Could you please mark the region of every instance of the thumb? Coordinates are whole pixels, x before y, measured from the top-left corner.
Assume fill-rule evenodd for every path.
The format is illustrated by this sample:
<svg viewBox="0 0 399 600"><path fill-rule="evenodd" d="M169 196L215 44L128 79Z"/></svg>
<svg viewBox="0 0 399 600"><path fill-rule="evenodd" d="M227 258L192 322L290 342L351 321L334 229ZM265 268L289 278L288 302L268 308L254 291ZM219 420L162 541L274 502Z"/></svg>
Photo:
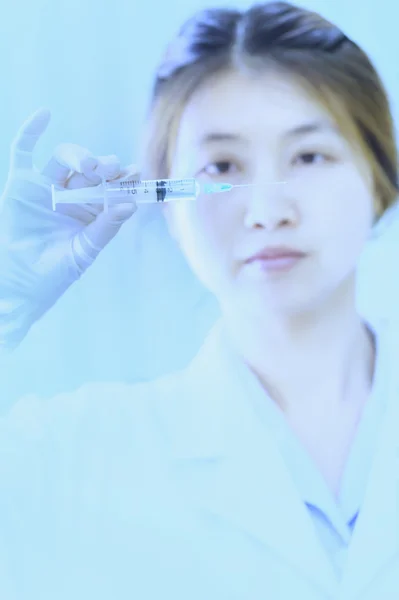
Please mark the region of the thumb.
<svg viewBox="0 0 399 600"><path fill-rule="evenodd" d="M11 146L11 168L20 169L31 169L33 166L33 151L40 137L44 133L48 126L51 118L50 110L42 108L33 113L23 124L20 128Z"/></svg>
<svg viewBox="0 0 399 600"><path fill-rule="evenodd" d="M133 201L125 204L120 204L109 207L107 211L103 211L97 216L95 220L86 227L84 231L84 236L87 243L96 254L101 251L117 233L121 227L137 210L137 205Z"/></svg>

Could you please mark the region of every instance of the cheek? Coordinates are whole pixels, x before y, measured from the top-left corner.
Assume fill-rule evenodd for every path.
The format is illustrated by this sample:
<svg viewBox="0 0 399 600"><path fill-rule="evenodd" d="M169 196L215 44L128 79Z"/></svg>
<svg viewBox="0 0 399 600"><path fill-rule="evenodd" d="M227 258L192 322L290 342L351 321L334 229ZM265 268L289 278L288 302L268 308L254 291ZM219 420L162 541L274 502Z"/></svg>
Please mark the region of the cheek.
<svg viewBox="0 0 399 600"><path fill-rule="evenodd" d="M322 209L318 208L316 212L319 224L320 245L323 249L324 259L338 268L351 269L355 267L369 237L374 217L374 200L367 186L357 178L346 180L345 186L338 184L334 188L326 189L322 199Z"/></svg>
<svg viewBox="0 0 399 600"><path fill-rule="evenodd" d="M234 228L232 222L232 215L212 197L200 198L195 202L183 202L173 207L173 213L172 217L175 236L180 247L193 269L202 280L214 277L216 273L220 276L231 256L234 239Z"/></svg>
<svg viewBox="0 0 399 600"><path fill-rule="evenodd" d="M184 254L191 260L196 259L197 254L202 256L207 245L207 241L213 239L212 223L207 214L198 210L198 203L184 201L174 205L172 211L171 220L174 234L179 245Z"/></svg>

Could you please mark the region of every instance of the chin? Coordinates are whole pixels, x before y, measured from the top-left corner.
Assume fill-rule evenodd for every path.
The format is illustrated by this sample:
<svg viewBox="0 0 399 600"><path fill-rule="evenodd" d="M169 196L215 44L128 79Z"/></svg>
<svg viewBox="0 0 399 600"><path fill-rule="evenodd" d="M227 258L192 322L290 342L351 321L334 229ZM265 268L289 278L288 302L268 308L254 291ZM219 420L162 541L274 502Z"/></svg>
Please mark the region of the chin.
<svg viewBox="0 0 399 600"><path fill-rule="evenodd" d="M256 310L261 316L266 314L282 317L292 317L311 312L316 312L322 303L322 298L318 294L310 295L304 285L300 290L279 290L279 293L275 290L258 290L246 295L246 300L247 310Z"/></svg>

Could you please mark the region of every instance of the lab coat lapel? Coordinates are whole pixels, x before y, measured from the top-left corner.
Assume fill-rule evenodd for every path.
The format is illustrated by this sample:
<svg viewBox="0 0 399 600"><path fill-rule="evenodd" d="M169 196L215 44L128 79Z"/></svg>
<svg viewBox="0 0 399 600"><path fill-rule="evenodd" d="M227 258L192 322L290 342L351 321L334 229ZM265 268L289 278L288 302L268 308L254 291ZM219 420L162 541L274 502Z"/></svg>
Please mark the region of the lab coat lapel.
<svg viewBox="0 0 399 600"><path fill-rule="evenodd" d="M240 367L227 360L221 341L221 325L215 328L199 354L184 374L176 399L174 422L180 423L177 430L170 421L170 437L174 452L176 477L181 490L199 510L218 517L222 523L229 523L242 532L271 549L284 561L301 572L304 577L327 593L332 593L336 584L335 575L317 536L310 517L278 450L264 424L255 415L247 389L240 376ZM263 394L263 390L253 375L244 367L248 376L253 378L252 385L258 387L257 393Z"/></svg>
<svg viewBox="0 0 399 600"><path fill-rule="evenodd" d="M387 412L380 433L378 446L371 471L364 502L359 515L349 552L346 572L343 581L343 599L357 597L369 587L379 576L383 577L384 568L389 567L395 557L399 565L399 378L396 372L396 365L392 364L392 369L388 376L389 381L387 386L388 402ZM392 362L396 360L397 354L394 347L390 354Z"/></svg>

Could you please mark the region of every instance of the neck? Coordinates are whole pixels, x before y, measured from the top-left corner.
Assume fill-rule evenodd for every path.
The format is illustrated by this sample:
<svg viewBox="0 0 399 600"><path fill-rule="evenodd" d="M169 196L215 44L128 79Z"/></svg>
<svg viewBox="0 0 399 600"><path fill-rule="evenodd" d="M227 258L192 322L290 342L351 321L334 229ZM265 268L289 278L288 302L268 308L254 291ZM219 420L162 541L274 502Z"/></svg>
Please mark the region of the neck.
<svg viewBox="0 0 399 600"><path fill-rule="evenodd" d="M373 373L374 351L371 337L355 308L354 286L350 291L329 299L315 310L293 315L269 314L240 316L225 314L225 322L230 339L240 355L257 376L267 391L286 413L294 414L298 411L314 411L316 405L322 410L328 407L333 410L341 403L369 390Z"/></svg>

